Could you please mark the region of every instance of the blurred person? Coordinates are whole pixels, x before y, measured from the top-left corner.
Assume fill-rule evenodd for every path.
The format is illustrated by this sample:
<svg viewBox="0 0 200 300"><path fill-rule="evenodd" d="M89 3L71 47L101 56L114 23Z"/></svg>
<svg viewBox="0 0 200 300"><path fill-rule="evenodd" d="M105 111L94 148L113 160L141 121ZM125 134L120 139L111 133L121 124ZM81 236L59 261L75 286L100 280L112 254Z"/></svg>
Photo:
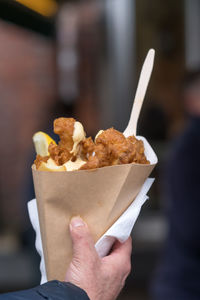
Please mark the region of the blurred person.
<svg viewBox="0 0 200 300"><path fill-rule="evenodd" d="M31 299L38 300L46 299L57 300L71 300L75 299L84 300L115 300L123 287L131 268L131 247L132 249L131 237L123 244L117 241L116 241L109 255L103 258L99 257L95 249L93 240L86 224L79 216L72 219L70 226L70 232L72 240L73 252L73 257L70 265L66 273L65 283L55 280L28 290L11 293L0 295L0 300L33 300Z"/></svg>
<svg viewBox="0 0 200 300"><path fill-rule="evenodd" d="M199 223L200 213L200 201L199 197L200 178L199 174L200 166L200 161L199 157L200 153L200 70L188 73L185 77L182 88L182 96L186 113L188 118L188 121L182 133L175 141L170 155L167 160L164 182L165 186L164 192L168 205L168 214L169 230L166 243L159 267L154 281L152 287L153 300L195 300L200 299L200 227Z"/></svg>

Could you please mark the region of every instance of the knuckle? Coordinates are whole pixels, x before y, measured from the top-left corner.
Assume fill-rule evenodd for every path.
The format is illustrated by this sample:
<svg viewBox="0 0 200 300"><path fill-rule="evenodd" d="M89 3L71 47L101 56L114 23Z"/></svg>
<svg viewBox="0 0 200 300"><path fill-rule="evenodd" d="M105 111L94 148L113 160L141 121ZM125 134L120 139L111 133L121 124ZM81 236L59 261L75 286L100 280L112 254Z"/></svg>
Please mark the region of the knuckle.
<svg viewBox="0 0 200 300"><path fill-rule="evenodd" d="M131 263L130 259L128 260L126 260L122 265L121 264L122 270L121 269L122 273L127 277L130 273L131 271Z"/></svg>

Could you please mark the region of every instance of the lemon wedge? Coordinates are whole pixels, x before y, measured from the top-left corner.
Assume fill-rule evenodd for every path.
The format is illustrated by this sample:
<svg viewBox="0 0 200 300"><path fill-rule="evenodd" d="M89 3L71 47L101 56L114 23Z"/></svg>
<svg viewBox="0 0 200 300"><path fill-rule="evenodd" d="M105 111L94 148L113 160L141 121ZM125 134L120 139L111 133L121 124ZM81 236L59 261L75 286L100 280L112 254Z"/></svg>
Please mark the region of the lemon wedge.
<svg viewBox="0 0 200 300"><path fill-rule="evenodd" d="M47 162L48 163L42 162L40 165L38 169L40 171L48 171L53 172L66 171L66 167L64 165L58 166L56 164L50 157Z"/></svg>
<svg viewBox="0 0 200 300"><path fill-rule="evenodd" d="M33 140L35 148L37 154L43 156L47 156L49 155L48 151L48 147L50 143L56 144L56 143L50 136L45 133L41 131L39 131L33 135Z"/></svg>

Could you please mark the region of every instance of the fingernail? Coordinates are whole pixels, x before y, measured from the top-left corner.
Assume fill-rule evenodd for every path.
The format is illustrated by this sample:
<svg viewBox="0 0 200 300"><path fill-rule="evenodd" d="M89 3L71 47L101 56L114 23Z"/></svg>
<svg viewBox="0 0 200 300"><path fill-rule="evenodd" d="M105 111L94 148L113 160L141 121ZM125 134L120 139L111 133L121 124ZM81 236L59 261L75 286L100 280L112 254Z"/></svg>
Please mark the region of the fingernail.
<svg viewBox="0 0 200 300"><path fill-rule="evenodd" d="M83 220L79 217L74 217L71 219L70 226L71 230L73 228L85 226L85 224Z"/></svg>

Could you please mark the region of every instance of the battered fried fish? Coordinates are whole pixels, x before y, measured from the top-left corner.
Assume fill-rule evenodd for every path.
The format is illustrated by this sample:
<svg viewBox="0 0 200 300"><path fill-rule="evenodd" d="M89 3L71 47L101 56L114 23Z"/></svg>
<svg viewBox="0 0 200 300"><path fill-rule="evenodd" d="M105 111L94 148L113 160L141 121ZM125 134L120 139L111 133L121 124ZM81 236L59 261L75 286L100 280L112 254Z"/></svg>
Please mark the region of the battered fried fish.
<svg viewBox="0 0 200 300"><path fill-rule="evenodd" d="M59 135L60 139L58 145L54 144L51 143L48 148L49 154L50 154L50 158L52 158L58 166L62 165L72 158L73 154L70 153L73 147L74 142L73 141L73 137L74 129L75 119L71 118L59 118L54 120L54 133Z"/></svg>
<svg viewBox="0 0 200 300"><path fill-rule="evenodd" d="M48 148L48 149L50 156L55 162L58 166L60 166L67 162L70 158L71 160L72 155L67 148L65 148L62 146L51 143Z"/></svg>
<svg viewBox="0 0 200 300"><path fill-rule="evenodd" d="M149 164L144 153L144 146L142 141L136 139L133 135L127 138L120 132L112 128L99 132L93 142L92 137L85 138L84 130L81 124L72 118L59 118L54 121L54 132L60 136L60 140L58 145L51 143L48 148L49 156L45 157L37 156L35 163L37 170L42 162L47 162L48 158L52 158L59 167L69 161L75 162L77 158L85 163L81 166L80 170L93 169L108 166L132 163ZM75 143L78 150L74 153L73 150ZM74 126L78 123L78 127ZM77 135L73 133L77 131ZM74 128L78 128L78 131Z"/></svg>
<svg viewBox="0 0 200 300"><path fill-rule="evenodd" d="M72 118L58 118L54 120L54 133L59 135L60 138L59 145L60 146L64 149L66 149L70 152L72 150L74 142L73 141L74 125L76 121Z"/></svg>
<svg viewBox="0 0 200 300"><path fill-rule="evenodd" d="M142 141L138 140L132 136L127 138L120 132L112 128L103 131L96 139L94 143L91 138L90 138L83 142L84 153L87 153L87 162L80 168L83 170L102 167L107 166L121 164L126 164L135 162L136 163L149 164L149 162L146 158L144 152L144 146Z"/></svg>

